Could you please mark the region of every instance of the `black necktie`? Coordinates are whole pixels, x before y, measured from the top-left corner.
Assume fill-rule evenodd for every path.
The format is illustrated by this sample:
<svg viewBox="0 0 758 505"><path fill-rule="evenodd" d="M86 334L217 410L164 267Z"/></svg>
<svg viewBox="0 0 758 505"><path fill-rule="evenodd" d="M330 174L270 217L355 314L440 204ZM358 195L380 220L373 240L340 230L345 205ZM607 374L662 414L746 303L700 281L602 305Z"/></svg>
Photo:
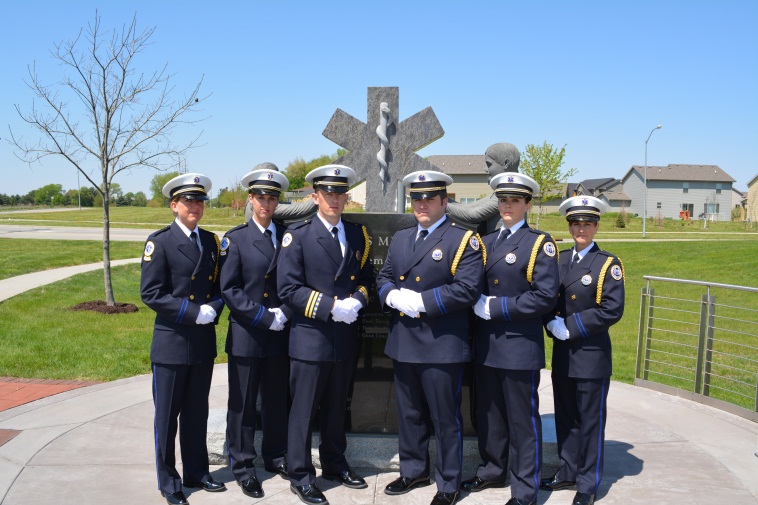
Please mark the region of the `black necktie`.
<svg viewBox="0 0 758 505"><path fill-rule="evenodd" d="M265 229L263 233L264 237L267 239L267 243L270 245L272 250L275 250L275 247L272 241L271 240L272 233L269 229Z"/></svg>
<svg viewBox="0 0 758 505"><path fill-rule="evenodd" d="M199 251L200 249L196 232L195 233L194 231L190 233L190 239L191 241Z"/></svg>
<svg viewBox="0 0 758 505"><path fill-rule="evenodd" d="M499 234L493 247L493 252L501 243L501 242L507 239L511 233L511 230L506 228L506 229Z"/></svg>
<svg viewBox="0 0 758 505"><path fill-rule="evenodd" d="M344 255L341 244L340 243L338 235L339 231L339 227L335 226L330 230L333 235L336 244L341 255L345 256Z"/></svg>
<svg viewBox="0 0 758 505"><path fill-rule="evenodd" d="M429 233L428 230L421 230L418 235L414 243L413 248L414 252L416 249L417 245L421 243Z"/></svg>
<svg viewBox="0 0 758 505"><path fill-rule="evenodd" d="M579 261L580 257L578 253L574 253L574 255L569 267L570 271Z"/></svg>

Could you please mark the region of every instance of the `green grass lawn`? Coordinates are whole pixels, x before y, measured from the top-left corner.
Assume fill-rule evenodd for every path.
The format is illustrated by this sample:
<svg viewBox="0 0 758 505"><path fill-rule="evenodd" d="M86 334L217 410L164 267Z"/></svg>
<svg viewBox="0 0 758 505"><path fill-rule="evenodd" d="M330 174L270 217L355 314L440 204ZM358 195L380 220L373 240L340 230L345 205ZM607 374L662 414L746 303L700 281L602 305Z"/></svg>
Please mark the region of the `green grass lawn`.
<svg viewBox="0 0 758 505"><path fill-rule="evenodd" d="M136 264L112 268L116 302L134 303L140 310L132 314L110 315L69 311L70 307L85 301L103 299L102 273L97 271L84 274L21 294L0 304L0 376L66 379L111 380L149 372L149 352L154 313L141 302L139 294L140 267ZM614 379L629 383L634 379L641 288L644 284L643 275L690 279L758 287L755 273L758 269L758 242L751 240L696 241L683 243L646 241L605 243L599 238L598 243L621 258L626 270L626 304L624 318L611 329L614 348ZM224 311L217 332L218 336L219 362L227 360L223 352L228 312ZM16 241L26 245L28 255L34 255L38 246L30 246L28 241ZM136 245L124 243L126 258L135 256L130 248ZM687 295L679 288L672 288L672 296ZM56 243L59 249L64 252L71 244ZM548 343L548 364L551 350ZM139 243L136 255L141 253Z"/></svg>
<svg viewBox="0 0 758 505"><path fill-rule="evenodd" d="M102 245L101 241L80 241L26 240L0 238L0 249L3 253L0 257L0 280L33 272L69 266L101 262L103 258ZM111 260L141 257L144 245L140 242L126 242L110 241Z"/></svg>

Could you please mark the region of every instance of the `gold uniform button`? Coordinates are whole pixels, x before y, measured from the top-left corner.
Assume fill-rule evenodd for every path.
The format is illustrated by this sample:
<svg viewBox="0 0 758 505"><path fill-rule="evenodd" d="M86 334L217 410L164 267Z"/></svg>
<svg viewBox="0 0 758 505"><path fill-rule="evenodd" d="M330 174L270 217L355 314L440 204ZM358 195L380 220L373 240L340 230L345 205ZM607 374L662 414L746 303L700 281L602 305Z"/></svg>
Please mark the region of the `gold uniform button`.
<svg viewBox="0 0 758 505"><path fill-rule="evenodd" d="M206 298L209 299L210 298L210 294L206 295Z"/></svg>
<svg viewBox="0 0 758 505"><path fill-rule="evenodd" d="M406 280L405 279L405 276L402 276L402 275L398 278L402 281Z"/></svg>
<svg viewBox="0 0 758 505"><path fill-rule="evenodd" d="M192 300L194 300L195 296L194 298L194 295L190 295L189 299Z"/></svg>
<svg viewBox="0 0 758 505"><path fill-rule="evenodd" d="M400 312L400 315L401 317L405 315L404 312Z"/></svg>
<svg viewBox="0 0 758 505"><path fill-rule="evenodd" d="M555 315L560 316L561 314L561 312L559 311L555 313L557 314Z"/></svg>
<svg viewBox="0 0 758 505"><path fill-rule="evenodd" d="M191 277L191 281L192 279L194 281L195 280L195 276L194 275Z"/></svg>
<svg viewBox="0 0 758 505"><path fill-rule="evenodd" d="M494 279L493 284L497 285L499 284L499 280L498 279Z"/></svg>
<svg viewBox="0 0 758 505"><path fill-rule="evenodd" d="M355 276L353 275L351 275L350 280L355 280Z"/></svg>
<svg viewBox="0 0 758 505"><path fill-rule="evenodd" d="M268 279L269 277L269 276L267 273L265 276L264 274L264 279Z"/></svg>
<svg viewBox="0 0 758 505"><path fill-rule="evenodd" d="M336 294L334 297L335 300L338 300L338 296Z"/></svg>
<svg viewBox="0 0 758 505"><path fill-rule="evenodd" d="M213 278L214 277L210 276L209 275L208 280L212 280Z"/></svg>
<svg viewBox="0 0 758 505"><path fill-rule="evenodd" d="M572 300L576 300L576 295L572 295L571 298Z"/></svg>
<svg viewBox="0 0 758 505"><path fill-rule="evenodd" d="M268 293L264 293L263 296L265 298L267 298L269 296Z"/></svg>
<svg viewBox="0 0 758 505"><path fill-rule="evenodd" d="M417 281L415 282L420 282L420 277L417 276L415 280Z"/></svg>
<svg viewBox="0 0 758 505"><path fill-rule="evenodd" d="M338 277L335 277L334 279L335 283L338 279Z"/></svg>

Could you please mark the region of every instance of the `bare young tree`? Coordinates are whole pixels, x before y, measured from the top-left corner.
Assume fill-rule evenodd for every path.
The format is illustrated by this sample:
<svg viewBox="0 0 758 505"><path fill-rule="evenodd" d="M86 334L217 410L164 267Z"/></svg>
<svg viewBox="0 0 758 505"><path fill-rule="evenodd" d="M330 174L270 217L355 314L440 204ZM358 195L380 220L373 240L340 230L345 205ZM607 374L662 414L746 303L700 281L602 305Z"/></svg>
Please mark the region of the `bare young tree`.
<svg viewBox="0 0 758 505"><path fill-rule="evenodd" d="M109 210L113 179L120 173L141 167L165 170L192 147L199 136L186 144L175 145L170 137L177 126L202 121L187 119L186 114L197 108L204 98L198 98L202 77L189 94L178 100L174 99L174 74L167 73L167 66L148 74L135 70L137 58L148 46L155 27L138 32L136 16L120 30L102 31L100 18L96 11L94 22L84 29L72 40L56 44L51 56L65 69L63 79L52 86L41 82L35 63L29 66L26 83L35 95L30 111L25 112L18 104L14 105L20 117L41 136L35 143L27 143L11 130L10 135L18 158L30 164L39 162L49 156L62 157L74 166L103 197L103 254L105 297L108 305L115 305L110 269Z"/></svg>
<svg viewBox="0 0 758 505"><path fill-rule="evenodd" d="M539 219L542 214L544 202L561 197L563 185L577 172L577 168L571 168L565 171L561 171L565 154L565 144L560 150L545 141L540 147L529 143L525 149L525 153L521 155L520 167L521 171L536 181L540 187L540 193L535 197L538 207L536 227L539 227Z"/></svg>

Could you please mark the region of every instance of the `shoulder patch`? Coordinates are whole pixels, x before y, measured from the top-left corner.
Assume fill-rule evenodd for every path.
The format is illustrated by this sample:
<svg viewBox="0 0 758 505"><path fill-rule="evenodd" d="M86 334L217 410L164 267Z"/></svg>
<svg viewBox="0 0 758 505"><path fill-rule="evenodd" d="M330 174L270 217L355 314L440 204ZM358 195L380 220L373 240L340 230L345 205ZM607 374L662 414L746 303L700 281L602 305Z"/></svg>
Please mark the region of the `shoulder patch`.
<svg viewBox="0 0 758 505"><path fill-rule="evenodd" d="M480 244L477 236L475 235L469 239L469 244L473 250L478 251L480 248Z"/></svg>
<svg viewBox="0 0 758 505"><path fill-rule="evenodd" d="M623 273L621 268L620 265L613 265L611 268L611 276L614 280L618 281L622 279L623 277Z"/></svg>
<svg viewBox="0 0 758 505"><path fill-rule="evenodd" d="M220 246L220 256L225 256L229 247L231 242L229 237L225 236L221 241Z"/></svg>
<svg viewBox="0 0 758 505"><path fill-rule="evenodd" d="M155 250L155 246L153 242L151 241L147 241L143 255L143 260L146 261L151 261L152 257L152 253L153 254Z"/></svg>
<svg viewBox="0 0 758 505"><path fill-rule="evenodd" d="M287 232L283 237L282 242L282 247L288 247L291 243L293 238L291 233Z"/></svg>
<svg viewBox="0 0 758 505"><path fill-rule="evenodd" d="M547 241L543 246L543 251L546 255L550 257L554 257L556 253L556 249L555 244L551 241Z"/></svg>

